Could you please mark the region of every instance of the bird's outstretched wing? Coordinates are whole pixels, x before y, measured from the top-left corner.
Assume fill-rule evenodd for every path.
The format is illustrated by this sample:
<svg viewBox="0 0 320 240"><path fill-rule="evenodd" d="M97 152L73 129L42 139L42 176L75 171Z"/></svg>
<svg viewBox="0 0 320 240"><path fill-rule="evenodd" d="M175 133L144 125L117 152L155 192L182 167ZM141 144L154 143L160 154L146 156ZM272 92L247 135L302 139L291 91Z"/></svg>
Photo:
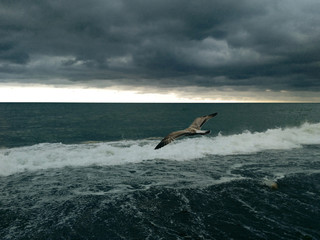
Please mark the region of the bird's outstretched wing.
<svg viewBox="0 0 320 240"><path fill-rule="evenodd" d="M161 141L155 148L156 149L158 149L170 143L176 139L176 138L186 135L190 134L189 133L189 131L183 130L179 131L176 131L169 134L164 138Z"/></svg>
<svg viewBox="0 0 320 240"><path fill-rule="evenodd" d="M201 128L204 124L205 122L214 117L218 114L216 113L212 113L214 114L207 115L200 117L196 118L193 122L189 127L190 128L201 129Z"/></svg>

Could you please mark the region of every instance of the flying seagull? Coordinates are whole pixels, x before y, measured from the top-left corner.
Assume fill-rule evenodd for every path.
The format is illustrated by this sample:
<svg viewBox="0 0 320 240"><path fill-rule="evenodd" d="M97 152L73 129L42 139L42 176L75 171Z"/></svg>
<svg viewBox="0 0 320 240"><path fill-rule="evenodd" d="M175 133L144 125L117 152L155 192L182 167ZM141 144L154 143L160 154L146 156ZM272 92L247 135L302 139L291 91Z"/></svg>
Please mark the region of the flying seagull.
<svg viewBox="0 0 320 240"><path fill-rule="evenodd" d="M173 141L177 138L182 136L199 135L205 135L210 133L212 131L208 130L201 130L201 128L204 124L205 122L214 117L218 114L216 113L212 113L214 114L207 115L200 117L196 118L191 125L187 128L183 130L173 132L169 134L164 138L161 141L155 148L156 149L158 149L168 144Z"/></svg>

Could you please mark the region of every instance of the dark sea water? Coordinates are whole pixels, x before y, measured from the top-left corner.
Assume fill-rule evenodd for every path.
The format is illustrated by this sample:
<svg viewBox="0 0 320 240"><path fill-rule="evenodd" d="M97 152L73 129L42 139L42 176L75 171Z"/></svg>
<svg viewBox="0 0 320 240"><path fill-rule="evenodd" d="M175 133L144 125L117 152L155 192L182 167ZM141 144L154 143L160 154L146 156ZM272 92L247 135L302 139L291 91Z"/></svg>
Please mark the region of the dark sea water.
<svg viewBox="0 0 320 240"><path fill-rule="evenodd" d="M29 104L16 104L2 103L0 107L0 239L169 239L320 239L320 104ZM153 149L164 136L172 131L186 128L196 117L217 112L217 116L206 123L202 128L212 130L210 135L182 138L158 150Z"/></svg>

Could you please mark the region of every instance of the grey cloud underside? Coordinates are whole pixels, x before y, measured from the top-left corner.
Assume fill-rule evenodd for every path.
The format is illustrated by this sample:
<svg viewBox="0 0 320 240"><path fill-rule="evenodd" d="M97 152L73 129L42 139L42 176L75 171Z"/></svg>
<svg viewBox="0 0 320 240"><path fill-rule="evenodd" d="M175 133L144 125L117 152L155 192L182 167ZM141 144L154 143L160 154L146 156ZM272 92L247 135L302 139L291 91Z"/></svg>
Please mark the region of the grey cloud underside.
<svg viewBox="0 0 320 240"><path fill-rule="evenodd" d="M124 85L174 86L245 87L280 90L320 90L320 47L319 43L320 31L320 2L316 0L296 1L264 1L242 0L211 1L205 0L188 2L184 1L126 0L104 1L100 0L88 1L81 0L73 1L34 1L20 0L14 1L2 0L0 6L0 81L9 81L13 79L23 82L40 81L44 83L50 78L63 78L73 81L83 81L90 85L90 80L111 80Z"/></svg>

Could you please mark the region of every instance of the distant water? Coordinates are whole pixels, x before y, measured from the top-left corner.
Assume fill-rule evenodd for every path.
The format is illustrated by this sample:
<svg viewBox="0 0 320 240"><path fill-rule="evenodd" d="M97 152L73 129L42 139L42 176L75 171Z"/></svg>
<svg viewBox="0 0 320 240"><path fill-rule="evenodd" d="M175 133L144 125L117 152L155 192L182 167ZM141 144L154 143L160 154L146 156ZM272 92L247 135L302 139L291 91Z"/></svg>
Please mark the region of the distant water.
<svg viewBox="0 0 320 240"><path fill-rule="evenodd" d="M0 239L320 239L320 104L29 104L14 104L2 103L0 107ZM182 138L158 150L153 150L161 138L172 131L185 128L198 116L209 114L218 111L217 116L206 123L202 128L212 130L210 135ZM277 190L270 187L277 182Z"/></svg>

